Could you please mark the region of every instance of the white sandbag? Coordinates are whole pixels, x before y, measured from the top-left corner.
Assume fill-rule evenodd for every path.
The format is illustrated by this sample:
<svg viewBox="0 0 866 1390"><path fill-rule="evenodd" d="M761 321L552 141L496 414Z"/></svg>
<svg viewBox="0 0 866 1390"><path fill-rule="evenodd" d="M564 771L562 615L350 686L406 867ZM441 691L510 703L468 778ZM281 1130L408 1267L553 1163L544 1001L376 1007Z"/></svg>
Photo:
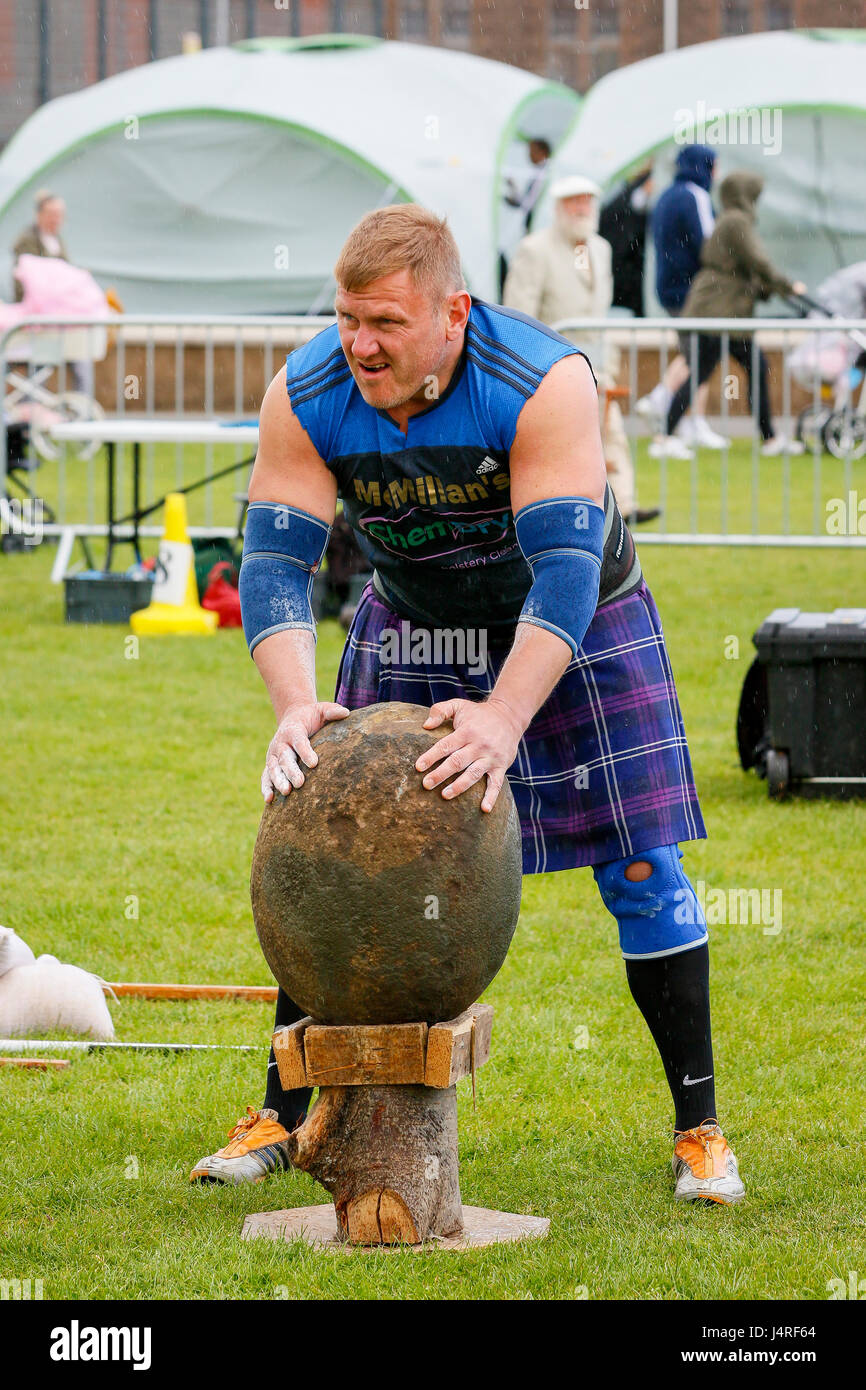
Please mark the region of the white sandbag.
<svg viewBox="0 0 866 1390"><path fill-rule="evenodd" d="M0 976L17 966L33 964L36 958L29 947L15 932L12 928L0 927Z"/></svg>
<svg viewBox="0 0 866 1390"><path fill-rule="evenodd" d="M59 1032L73 1033L109 1041L114 1038L113 1024L105 1001L101 982L97 977L77 967L61 963L52 955L43 955L34 961L30 952L32 963L17 965L0 976L0 1037L19 1037L30 1035L46 1036Z"/></svg>

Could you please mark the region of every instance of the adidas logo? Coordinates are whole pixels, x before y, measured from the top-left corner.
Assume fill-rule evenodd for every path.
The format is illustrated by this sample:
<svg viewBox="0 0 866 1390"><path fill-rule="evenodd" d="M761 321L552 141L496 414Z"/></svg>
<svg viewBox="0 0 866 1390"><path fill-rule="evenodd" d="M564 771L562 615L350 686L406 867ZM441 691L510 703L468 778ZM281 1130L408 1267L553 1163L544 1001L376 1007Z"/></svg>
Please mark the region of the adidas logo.
<svg viewBox="0 0 866 1390"><path fill-rule="evenodd" d="M479 475L497 471L500 465L487 454L476 470L476 474Z"/></svg>

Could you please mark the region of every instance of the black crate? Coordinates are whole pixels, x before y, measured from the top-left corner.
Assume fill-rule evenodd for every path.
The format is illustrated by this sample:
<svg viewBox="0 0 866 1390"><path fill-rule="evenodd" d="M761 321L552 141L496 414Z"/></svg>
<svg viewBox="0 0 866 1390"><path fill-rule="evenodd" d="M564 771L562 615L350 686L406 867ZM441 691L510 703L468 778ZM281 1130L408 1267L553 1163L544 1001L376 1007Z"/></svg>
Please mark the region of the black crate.
<svg viewBox="0 0 866 1390"><path fill-rule="evenodd" d="M139 578L98 571L85 571L65 577L66 622L128 624L132 613L147 606L152 599L153 578Z"/></svg>
<svg viewBox="0 0 866 1390"><path fill-rule="evenodd" d="M789 790L804 796L866 796L866 609L838 609L831 613L812 613L794 609L777 609L767 617L753 637L765 685L764 737L761 758L772 795L783 795Z"/></svg>

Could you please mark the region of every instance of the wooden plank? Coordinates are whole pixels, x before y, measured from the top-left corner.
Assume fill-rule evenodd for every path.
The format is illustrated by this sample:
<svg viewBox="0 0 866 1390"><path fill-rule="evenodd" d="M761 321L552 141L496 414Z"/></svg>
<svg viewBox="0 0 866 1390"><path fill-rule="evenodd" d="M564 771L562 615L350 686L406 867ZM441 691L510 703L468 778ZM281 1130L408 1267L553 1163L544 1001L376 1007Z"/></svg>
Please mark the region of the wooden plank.
<svg viewBox="0 0 866 1390"><path fill-rule="evenodd" d="M304 1034L313 1021L308 1015L290 1025L285 1025L276 1029L272 1036L272 1044L277 1064L280 1082L284 1090L293 1090L309 1086L306 1076L304 1053Z"/></svg>
<svg viewBox="0 0 866 1390"><path fill-rule="evenodd" d="M207 985L122 982L106 986L119 997L125 996L167 1000L210 999L235 998L273 1003L277 997L277 988L228 985Z"/></svg>
<svg viewBox="0 0 866 1390"><path fill-rule="evenodd" d="M10 1066L45 1070L56 1069L63 1069L69 1067L69 1061L64 1059L35 1058L31 1057L22 1058L14 1057L0 1057L0 1066Z"/></svg>
<svg viewBox="0 0 866 1390"><path fill-rule="evenodd" d="M394 1025L310 1026L304 1034L304 1049L307 1084L314 1086L423 1084L425 1075L425 1054L428 1026L424 1023Z"/></svg>
<svg viewBox="0 0 866 1390"><path fill-rule="evenodd" d="M442 1250L459 1252L496 1243L546 1237L549 1231L550 1218L501 1212L462 1205L463 1229L450 1236L434 1236L428 1241L412 1246L403 1244L385 1245L354 1245L338 1233L335 1206L329 1204L248 1214L244 1221L240 1239L265 1238L274 1241L300 1241L329 1253L361 1256L372 1251L379 1255L409 1251L423 1253Z"/></svg>
<svg viewBox="0 0 866 1390"><path fill-rule="evenodd" d="M490 1005L476 1003L455 1019L432 1026L428 1034L424 1085L437 1088L446 1088L472 1073L489 1059L492 1033L493 1010Z"/></svg>

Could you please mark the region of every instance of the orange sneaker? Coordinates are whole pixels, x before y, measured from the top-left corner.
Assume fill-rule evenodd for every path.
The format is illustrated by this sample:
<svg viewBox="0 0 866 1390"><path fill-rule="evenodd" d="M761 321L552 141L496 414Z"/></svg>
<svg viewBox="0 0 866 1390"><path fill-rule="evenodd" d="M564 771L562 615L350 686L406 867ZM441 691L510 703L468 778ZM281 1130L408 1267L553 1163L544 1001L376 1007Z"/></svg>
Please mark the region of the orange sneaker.
<svg viewBox="0 0 866 1390"><path fill-rule="evenodd" d="M676 1137L672 1164L676 1183L674 1196L676 1200L707 1200L724 1204L736 1203L744 1197L745 1189L739 1175L737 1161L715 1119L707 1119L698 1126L684 1131L675 1131Z"/></svg>
<svg viewBox="0 0 866 1390"><path fill-rule="evenodd" d="M248 1106L246 1116L240 1120L230 1132L228 1144L213 1155L202 1158L195 1166L190 1175L190 1181L229 1183L260 1182L273 1172L291 1167L287 1144L288 1132L277 1120L277 1111L270 1109L255 1111Z"/></svg>

